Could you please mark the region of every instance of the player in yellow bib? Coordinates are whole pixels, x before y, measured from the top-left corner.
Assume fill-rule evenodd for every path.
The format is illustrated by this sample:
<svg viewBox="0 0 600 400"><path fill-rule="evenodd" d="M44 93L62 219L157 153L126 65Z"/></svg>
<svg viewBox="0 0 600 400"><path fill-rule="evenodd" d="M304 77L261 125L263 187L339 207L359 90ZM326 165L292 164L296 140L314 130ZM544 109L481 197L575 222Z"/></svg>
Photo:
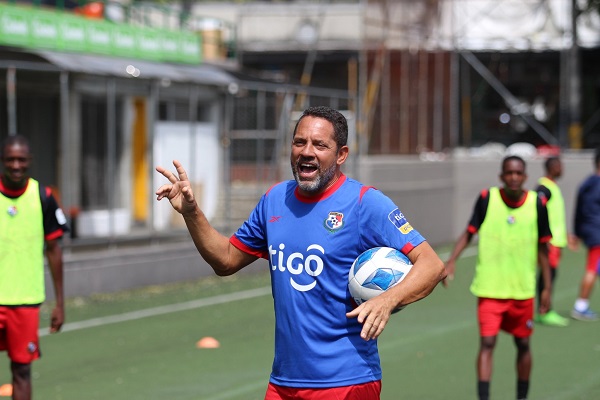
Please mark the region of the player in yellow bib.
<svg viewBox="0 0 600 400"><path fill-rule="evenodd" d="M549 249L549 261L551 269L551 279L553 286L558 274L558 267L560 263L562 255L562 250L569 242L567 230L565 211L565 203L561 190L556 181L562 176L563 166L559 157L554 156L549 158L544 162L545 175L538 180L538 186L535 191L546 196L549 221L552 234L552 238L548 245ZM535 321L540 324L552 326L563 327L568 326L569 320L551 309L544 313L538 312ZM538 287L537 294L539 299L544 286L543 278L540 273L538 280Z"/></svg>
<svg viewBox="0 0 600 400"><path fill-rule="evenodd" d="M0 180L0 269L0 351L7 351L12 375L13 399L28 400L32 399L31 376L31 362L40 357L38 332L39 322L39 307L45 299L44 282L44 256L47 258L55 293L56 305L51 314L50 333L58 332L64 321L63 290L63 270L62 251L58 241L67 229L65 216L50 191L28 175L31 158L29 143L25 137L18 135L7 137L2 144L0 149L3 171Z"/></svg>
<svg viewBox="0 0 600 400"><path fill-rule="evenodd" d="M482 191L477 201L467 229L459 238L446 264L448 278L443 282L446 286L454 274L456 261L476 233L479 237L478 256L474 278L470 290L478 299L478 313L480 344L477 361L478 395L479 400L488 400L493 362L493 354L499 331L503 330L513 336L517 352L516 362L517 376L517 399L527 399L532 361L529 339L533 331L534 300L536 293L536 274L539 258L544 280L544 285L539 310L545 313L550 307L550 296L551 284L547 245L552 237L544 198L533 191L524 190L523 185L527 177L525 160L516 156L510 156L503 159L500 177L503 187L494 187Z"/></svg>

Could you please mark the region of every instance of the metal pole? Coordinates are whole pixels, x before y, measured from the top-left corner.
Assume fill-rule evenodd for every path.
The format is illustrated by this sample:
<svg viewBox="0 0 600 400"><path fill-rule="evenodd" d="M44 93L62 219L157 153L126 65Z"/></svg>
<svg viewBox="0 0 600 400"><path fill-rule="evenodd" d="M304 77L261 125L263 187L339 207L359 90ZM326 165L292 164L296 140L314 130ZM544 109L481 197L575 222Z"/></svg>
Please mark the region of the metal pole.
<svg viewBox="0 0 600 400"><path fill-rule="evenodd" d="M154 168L155 164L154 155L155 136L156 124L158 114L160 87L160 83L157 81L153 81L150 87L150 91L148 113L148 130L147 151L149 163L149 169L148 173L153 177L156 172ZM154 209L155 211L155 203L154 188L152 188L149 196L148 197L150 214L149 212L149 225L153 236L157 235L154 222L155 218ZM154 182L151 177L150 182Z"/></svg>
<svg viewBox="0 0 600 400"><path fill-rule="evenodd" d="M192 188L197 196L199 193L194 186L198 181L197 171L198 171L195 158L197 147L197 133L198 107L199 89L197 85L189 87L189 107L190 133L189 141L190 139L189 156L189 177Z"/></svg>
<svg viewBox="0 0 600 400"><path fill-rule="evenodd" d="M115 190L115 178L116 152L116 83L114 78L110 78L107 82L107 118L106 133L107 137L105 167L106 174L105 189L107 194L107 205L109 217L108 221L109 225L109 238L111 242L115 235L115 197L117 190Z"/></svg>
<svg viewBox="0 0 600 400"><path fill-rule="evenodd" d="M460 82L459 57L455 50L450 53L450 89L450 104L449 127L450 132L449 143L449 148L455 148L458 146L459 142L460 101L460 94L459 90Z"/></svg>
<svg viewBox="0 0 600 400"><path fill-rule="evenodd" d="M72 196L70 173L71 169L71 152L69 147L70 143L69 136L69 125L70 121L69 110L69 72L63 71L59 75L60 87L60 147L59 151L61 163L60 166L60 182L59 186L62 194L61 198L62 202L61 206L71 217L71 229L76 229L73 222L73 216L70 211L73 203ZM70 238L67 234L63 239L67 245L70 241Z"/></svg>
<svg viewBox="0 0 600 400"><path fill-rule="evenodd" d="M434 105L433 125L432 134L433 134L432 141L432 147L433 151L438 152L442 151L444 139L443 118L444 113L443 106L443 94L444 72L444 64L445 59L444 54L440 48L438 48L434 55L435 72L434 79L434 97L433 101Z"/></svg>
<svg viewBox="0 0 600 400"><path fill-rule="evenodd" d="M567 59L568 65L567 69L568 73L569 99L569 115L570 113L568 133L570 147L574 149L580 149L583 147L582 136L581 111L581 87L580 64L580 59L578 42L577 23L578 11L577 0L571 0L571 31L572 37L570 49L568 50L569 55Z"/></svg>
<svg viewBox="0 0 600 400"><path fill-rule="evenodd" d="M231 212L232 196L232 191L231 184L232 180L231 175L231 129L233 120L234 98L232 94L227 93L225 99L225 109L223 127L222 141L224 162L223 175L224 205L224 216L225 232L228 232L232 230Z"/></svg>
<svg viewBox="0 0 600 400"><path fill-rule="evenodd" d="M257 116L257 130L258 134L256 150L256 178L259 185L257 185L257 198L261 197L262 191L261 183L264 183L265 155L265 123L266 101L266 93L264 90L260 90L257 94L257 103L256 108Z"/></svg>
<svg viewBox="0 0 600 400"><path fill-rule="evenodd" d="M17 135L17 125L16 102L16 68L12 66L7 69L7 106L8 128L8 132L9 136Z"/></svg>

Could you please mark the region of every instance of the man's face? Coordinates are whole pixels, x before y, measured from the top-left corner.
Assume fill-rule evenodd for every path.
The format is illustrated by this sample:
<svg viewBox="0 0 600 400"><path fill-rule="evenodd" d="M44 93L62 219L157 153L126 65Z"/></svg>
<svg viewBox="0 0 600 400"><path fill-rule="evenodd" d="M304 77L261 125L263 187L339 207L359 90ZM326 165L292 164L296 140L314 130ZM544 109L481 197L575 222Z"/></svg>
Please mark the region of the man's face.
<svg viewBox="0 0 600 400"><path fill-rule="evenodd" d="M293 174L302 194L309 196L321 193L333 183L338 175L339 167L344 163L348 153L348 147L344 146L338 150L334 137L334 128L330 122L321 118L307 116L300 121L292 141L291 158L291 165Z"/></svg>
<svg viewBox="0 0 600 400"><path fill-rule="evenodd" d="M503 170L500 176L500 178L503 183L506 190L513 193L517 193L521 191L524 183L527 177L523 163L518 160L510 160L504 163Z"/></svg>
<svg viewBox="0 0 600 400"><path fill-rule="evenodd" d="M563 168L562 167L562 162L560 161L556 161L551 165L550 172L555 178L556 179L560 178L562 175Z"/></svg>
<svg viewBox="0 0 600 400"><path fill-rule="evenodd" d="M28 146L17 143L5 147L2 159L4 170L4 176L7 184L12 184L19 186L25 182L28 177L27 173L30 165L31 159Z"/></svg>

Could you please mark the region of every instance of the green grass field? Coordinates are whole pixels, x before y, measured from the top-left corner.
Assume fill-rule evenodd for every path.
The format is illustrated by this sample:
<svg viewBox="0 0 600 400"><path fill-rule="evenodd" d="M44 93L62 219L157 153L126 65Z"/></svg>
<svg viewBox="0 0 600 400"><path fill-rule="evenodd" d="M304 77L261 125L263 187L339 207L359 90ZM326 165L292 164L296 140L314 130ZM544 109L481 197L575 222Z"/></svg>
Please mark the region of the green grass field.
<svg viewBox="0 0 600 400"><path fill-rule="evenodd" d="M43 357L33 365L34 398L39 400L156 399L262 400L270 371L273 353L273 314L268 275L263 273L224 278L209 278L198 281L86 298L70 299L67 308L68 323L61 334L42 336ZM458 262L457 275L450 288L438 287L431 296L394 315L379 341L384 374L382 400L434 400L475 399L475 359L478 345L475 300L468 290L476 257L466 255ZM532 340L534 362L530 400L600 399L600 323L572 322L568 328L537 327ZM514 347L510 336L501 334L495 356L491 393L494 400L515 399ZM583 271L584 251L565 253L555 289L554 309L566 316L573 303ZM197 349L196 342L207 335L221 341L218 349ZM7 356L1 352L0 385L10 381ZM49 304L42 309L42 328L47 329ZM591 306L600 310L600 293L594 293Z"/></svg>

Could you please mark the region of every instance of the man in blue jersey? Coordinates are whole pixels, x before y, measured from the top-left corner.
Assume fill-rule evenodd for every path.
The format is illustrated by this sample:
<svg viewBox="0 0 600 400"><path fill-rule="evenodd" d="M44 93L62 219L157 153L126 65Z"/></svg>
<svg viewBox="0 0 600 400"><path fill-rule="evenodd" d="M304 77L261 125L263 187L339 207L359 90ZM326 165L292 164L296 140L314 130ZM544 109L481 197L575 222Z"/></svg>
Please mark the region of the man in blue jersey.
<svg viewBox="0 0 600 400"><path fill-rule="evenodd" d="M586 270L580 284L579 293L578 297L571 312L572 318L583 321L594 321L598 320L598 314L590 308L590 297L597 277L600 276L600 147L595 150L594 165L594 173L586 178L579 187L577 194L574 224L575 234L579 240L583 241L588 250L588 254L586 264Z"/></svg>
<svg viewBox="0 0 600 400"><path fill-rule="evenodd" d="M0 181L0 293L0 350L8 352L12 377L12 399L27 400L32 398L31 377L31 362L40 357L38 332L40 304L45 300L44 269L44 254L47 259L53 283L56 303L51 315L50 326L50 333L59 332L64 321L63 290L63 270L62 251L59 242L60 238L67 229L65 216L50 191L28 175L31 158L29 144L26 138L20 135L6 137L0 148L3 171Z"/></svg>
<svg viewBox="0 0 600 400"><path fill-rule="evenodd" d="M345 176L340 169L350 153L347 144L348 129L345 117L337 111L326 107L311 107L302 114L294 129L291 152L291 166L295 179L274 185L262 197L248 219L230 239L220 234L210 224L196 203L186 172L178 161L173 161L177 175L160 166L156 169L170 181L156 191L158 201L167 197L176 211L181 213L199 253L212 267L217 275L231 275L259 258L269 259L276 321L274 362L265 400L312 399L378 400L381 392L381 370L376 341L395 309L421 299L428 295L445 275L443 263L425 240L410 224L395 204L380 192ZM384 293L354 308L347 287L349 269L355 258L365 250L379 246L395 247L408 256L414 266L403 282Z"/></svg>

